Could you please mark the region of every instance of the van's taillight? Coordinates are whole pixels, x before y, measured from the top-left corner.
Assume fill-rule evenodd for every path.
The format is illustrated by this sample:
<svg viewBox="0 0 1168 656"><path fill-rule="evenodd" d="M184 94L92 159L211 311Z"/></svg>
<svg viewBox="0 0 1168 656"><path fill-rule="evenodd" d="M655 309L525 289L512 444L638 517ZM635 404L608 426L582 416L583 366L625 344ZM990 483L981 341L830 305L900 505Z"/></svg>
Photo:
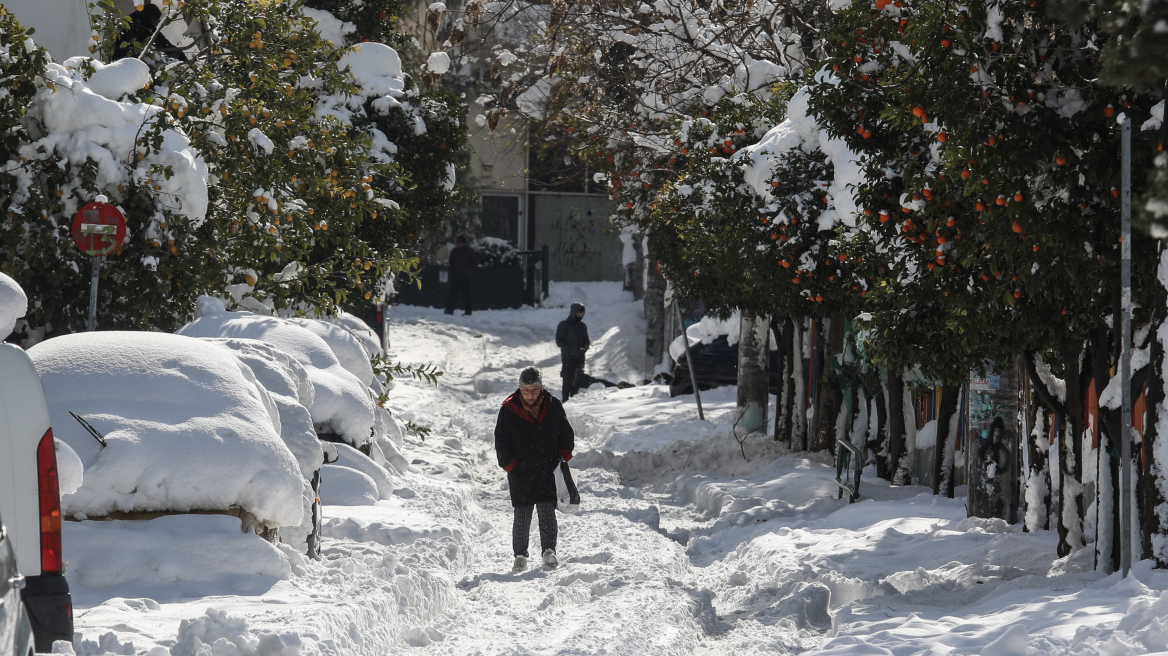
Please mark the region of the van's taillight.
<svg viewBox="0 0 1168 656"><path fill-rule="evenodd" d="M37 462L41 536L41 568L43 574L62 573L62 563L61 510L55 442L51 428L44 435L37 448Z"/></svg>

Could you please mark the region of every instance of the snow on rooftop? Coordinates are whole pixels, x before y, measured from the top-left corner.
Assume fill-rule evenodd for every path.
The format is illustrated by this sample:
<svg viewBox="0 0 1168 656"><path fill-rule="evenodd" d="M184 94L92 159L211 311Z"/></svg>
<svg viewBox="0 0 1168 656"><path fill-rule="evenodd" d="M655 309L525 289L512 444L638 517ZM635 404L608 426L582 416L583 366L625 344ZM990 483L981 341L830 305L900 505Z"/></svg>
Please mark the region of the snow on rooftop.
<svg viewBox="0 0 1168 656"><path fill-rule="evenodd" d="M161 333L112 331L67 335L42 342L29 350L44 387L55 435L77 453L84 465L83 486L61 499L65 515L103 516L111 512L217 510L240 507L270 526L294 526L301 523L303 494L306 483L294 457L281 439L261 392L237 357L215 345L187 337ZM70 410L85 418L107 441L104 447L69 415Z"/></svg>

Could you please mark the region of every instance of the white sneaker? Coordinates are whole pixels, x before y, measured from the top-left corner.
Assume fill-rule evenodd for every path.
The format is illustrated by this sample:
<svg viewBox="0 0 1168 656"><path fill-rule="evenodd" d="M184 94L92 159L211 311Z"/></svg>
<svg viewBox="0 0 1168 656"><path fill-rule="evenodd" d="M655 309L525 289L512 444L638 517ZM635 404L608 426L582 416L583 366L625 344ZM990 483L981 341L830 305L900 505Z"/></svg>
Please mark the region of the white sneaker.
<svg viewBox="0 0 1168 656"><path fill-rule="evenodd" d="M554 550L549 548L543 552L543 564L548 567L553 568L557 567L559 563Z"/></svg>
<svg viewBox="0 0 1168 656"><path fill-rule="evenodd" d="M513 574L517 574L522 572L526 570L527 566L527 557L522 555L516 555L512 571Z"/></svg>

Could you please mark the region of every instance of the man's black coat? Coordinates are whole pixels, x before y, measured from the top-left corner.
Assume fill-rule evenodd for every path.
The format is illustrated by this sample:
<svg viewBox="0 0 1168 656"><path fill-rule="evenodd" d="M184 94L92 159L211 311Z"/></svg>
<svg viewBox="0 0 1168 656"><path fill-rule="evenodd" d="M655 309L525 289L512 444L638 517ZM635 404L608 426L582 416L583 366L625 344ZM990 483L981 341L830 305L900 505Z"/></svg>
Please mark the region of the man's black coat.
<svg viewBox="0 0 1168 656"><path fill-rule="evenodd" d="M576 316L578 312L585 311L585 306L579 303L573 303L570 308L569 317L559 323L556 333L556 345L561 349L562 365L561 376L568 377L570 373L583 367L585 359L585 351L591 345L586 324Z"/></svg>
<svg viewBox="0 0 1168 656"><path fill-rule="evenodd" d="M449 254L449 272L450 280L455 281L467 280L471 279L473 270L477 265L477 253L471 248L465 244L461 244L452 249Z"/></svg>
<svg viewBox="0 0 1168 656"><path fill-rule="evenodd" d="M561 459L570 460L574 446L574 432L567 419L561 402L544 390L541 395L539 410L536 418L531 417L523 407L520 391L516 390L503 404L499 412L495 432L495 447L499 465L507 471L512 507L530 506L538 503L553 502L557 499L554 472Z"/></svg>

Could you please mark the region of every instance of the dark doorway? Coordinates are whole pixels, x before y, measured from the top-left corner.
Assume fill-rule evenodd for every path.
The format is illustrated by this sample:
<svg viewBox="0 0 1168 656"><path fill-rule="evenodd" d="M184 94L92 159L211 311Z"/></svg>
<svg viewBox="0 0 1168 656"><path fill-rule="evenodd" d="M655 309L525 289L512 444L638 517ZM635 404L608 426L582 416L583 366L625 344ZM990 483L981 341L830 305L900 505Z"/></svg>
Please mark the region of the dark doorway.
<svg viewBox="0 0 1168 656"><path fill-rule="evenodd" d="M484 236L502 239L518 247L520 209L518 196L484 195L480 198L482 202L481 225Z"/></svg>

